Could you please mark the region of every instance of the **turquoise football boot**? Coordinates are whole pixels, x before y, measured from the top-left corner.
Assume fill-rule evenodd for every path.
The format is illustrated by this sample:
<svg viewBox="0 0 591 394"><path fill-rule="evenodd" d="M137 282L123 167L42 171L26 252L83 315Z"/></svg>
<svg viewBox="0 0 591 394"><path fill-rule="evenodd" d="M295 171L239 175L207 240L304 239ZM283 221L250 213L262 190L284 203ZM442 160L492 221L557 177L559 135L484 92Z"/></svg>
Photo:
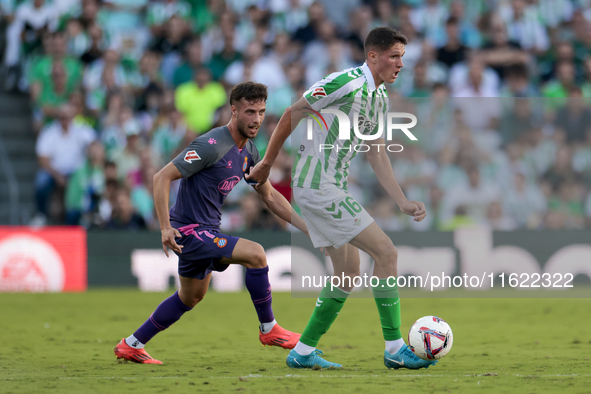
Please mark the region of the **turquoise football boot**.
<svg viewBox="0 0 591 394"><path fill-rule="evenodd" d="M414 369L427 368L432 365L434 365L439 361L435 360L425 360L421 359L414 354L405 343L400 350L394 355L392 355L386 351L384 353L384 363L387 368L392 369L398 369L403 368Z"/></svg>
<svg viewBox="0 0 591 394"><path fill-rule="evenodd" d="M291 368L301 369L304 368L308 368L312 369L317 368L343 368L341 364L334 363L327 361L319 356L323 354L321 350L316 350L309 355L303 356L299 354L292 348L286 360L286 364Z"/></svg>

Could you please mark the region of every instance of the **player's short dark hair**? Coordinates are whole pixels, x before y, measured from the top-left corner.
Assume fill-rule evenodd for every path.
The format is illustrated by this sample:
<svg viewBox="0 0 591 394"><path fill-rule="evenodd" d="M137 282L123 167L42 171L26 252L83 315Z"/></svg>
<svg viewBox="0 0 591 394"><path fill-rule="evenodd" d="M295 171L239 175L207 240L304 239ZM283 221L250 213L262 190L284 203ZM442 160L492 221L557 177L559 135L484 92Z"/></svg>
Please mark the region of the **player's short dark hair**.
<svg viewBox="0 0 591 394"><path fill-rule="evenodd" d="M390 27L376 27L370 31L365 40L364 45L364 50L366 57L370 50L376 50L380 52L387 50L397 43L401 43L407 46L408 40L401 32Z"/></svg>
<svg viewBox="0 0 591 394"><path fill-rule="evenodd" d="M249 81L235 85L230 94L230 105L233 105L244 98L244 99L250 103L262 101L262 102L266 102L267 98L267 86L263 84Z"/></svg>

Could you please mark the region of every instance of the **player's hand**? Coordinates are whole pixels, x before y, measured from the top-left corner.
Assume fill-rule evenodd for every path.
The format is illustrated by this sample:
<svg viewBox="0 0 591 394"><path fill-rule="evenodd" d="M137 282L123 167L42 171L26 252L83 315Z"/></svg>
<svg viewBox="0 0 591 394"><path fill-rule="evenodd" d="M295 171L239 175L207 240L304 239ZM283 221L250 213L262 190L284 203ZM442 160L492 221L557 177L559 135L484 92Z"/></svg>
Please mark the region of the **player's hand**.
<svg viewBox="0 0 591 394"><path fill-rule="evenodd" d="M183 245L178 245L175 240L176 237L181 237L180 232L176 229L172 227L161 229L162 235L162 241L163 249L167 257L169 257L168 248L169 248L178 253L182 253Z"/></svg>
<svg viewBox="0 0 591 394"><path fill-rule="evenodd" d="M422 202L416 201L411 201L407 200L399 205L402 212L410 216L414 216L414 221L419 222L423 220L426 216L426 211L425 206Z"/></svg>
<svg viewBox="0 0 591 394"><path fill-rule="evenodd" d="M266 182L270 172L271 166L266 164L262 161L258 162L253 168L251 168L248 174L245 174L245 178L250 184L254 184L254 182L257 182L255 187L258 187Z"/></svg>
<svg viewBox="0 0 591 394"><path fill-rule="evenodd" d="M323 252L326 257L329 257L330 256L327 248L323 247L320 247L320 252Z"/></svg>

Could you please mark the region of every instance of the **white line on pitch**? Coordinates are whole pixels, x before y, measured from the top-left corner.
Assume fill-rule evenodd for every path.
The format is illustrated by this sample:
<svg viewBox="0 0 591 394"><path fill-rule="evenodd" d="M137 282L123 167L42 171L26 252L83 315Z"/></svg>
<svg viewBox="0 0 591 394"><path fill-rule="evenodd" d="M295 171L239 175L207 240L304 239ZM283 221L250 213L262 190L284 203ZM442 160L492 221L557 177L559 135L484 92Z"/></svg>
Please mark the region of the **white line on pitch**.
<svg viewBox="0 0 591 394"><path fill-rule="evenodd" d="M233 376L211 376L207 377L193 376L171 376L133 377L121 376L99 377L60 377L60 379L70 380L87 379L228 379L251 378L270 378L274 379L281 378L337 378L343 377L350 378L362 378L391 377L386 375L341 375L337 374L333 375L312 374L308 375L292 374L269 376L257 374L256 375L250 374L251 375ZM554 377L589 377L591 374L559 374L533 375L514 374L510 376L521 377L537 377L541 378ZM439 375L417 374L407 374L403 375L397 374L392 374L392 377L401 378L430 377L451 377L454 375ZM496 375L488 375L480 374L476 375L470 374L464 375L457 375L461 377L477 377L498 376Z"/></svg>

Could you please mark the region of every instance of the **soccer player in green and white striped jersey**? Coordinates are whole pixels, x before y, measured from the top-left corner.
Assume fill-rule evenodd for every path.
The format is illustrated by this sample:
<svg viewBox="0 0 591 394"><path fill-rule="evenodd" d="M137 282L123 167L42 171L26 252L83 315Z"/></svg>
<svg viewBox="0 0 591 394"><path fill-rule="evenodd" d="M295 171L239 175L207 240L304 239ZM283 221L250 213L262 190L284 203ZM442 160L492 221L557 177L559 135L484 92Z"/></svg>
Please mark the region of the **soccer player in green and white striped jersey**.
<svg viewBox="0 0 591 394"><path fill-rule="evenodd" d="M329 282L321 292L312 315L298 343L288 356L287 363L291 368L338 367L342 365L323 360L315 347L334 321L352 289L352 279L360 274L359 248L369 254L375 262L373 275L379 278L379 284L372 288L379 314L385 343L384 363L389 368L427 368L436 362L422 360L415 356L404 342L401 334L400 302L397 285L391 277L397 277L397 250L388 236L383 232L366 211L347 191L347 178L350 160L358 153L352 148L362 142L359 134L373 139L379 129L377 120L388 111L387 93L383 83L394 83L403 65L402 59L408 39L399 32L389 27L378 27L369 32L364 45L366 60L363 66L332 74L315 84L294 104L285 111L271 138L264 158L251 171L247 179L261 184L266 181L270 169L284 142L301 120L314 113L319 123L314 125L312 140L304 139L294 163L293 186L294 199L300 208L314 246L326 248L331 257L335 277L352 278L333 288ZM414 221L422 221L426 215L424 203L406 199L394 176L389 158L386 153L384 137L371 140L371 148L366 153L378 180L404 213L414 217ZM353 113L359 113L359 121L352 126L349 139L339 139L340 122L349 122ZM322 110L341 110L341 117L336 113L322 113L322 123L317 115Z"/></svg>

